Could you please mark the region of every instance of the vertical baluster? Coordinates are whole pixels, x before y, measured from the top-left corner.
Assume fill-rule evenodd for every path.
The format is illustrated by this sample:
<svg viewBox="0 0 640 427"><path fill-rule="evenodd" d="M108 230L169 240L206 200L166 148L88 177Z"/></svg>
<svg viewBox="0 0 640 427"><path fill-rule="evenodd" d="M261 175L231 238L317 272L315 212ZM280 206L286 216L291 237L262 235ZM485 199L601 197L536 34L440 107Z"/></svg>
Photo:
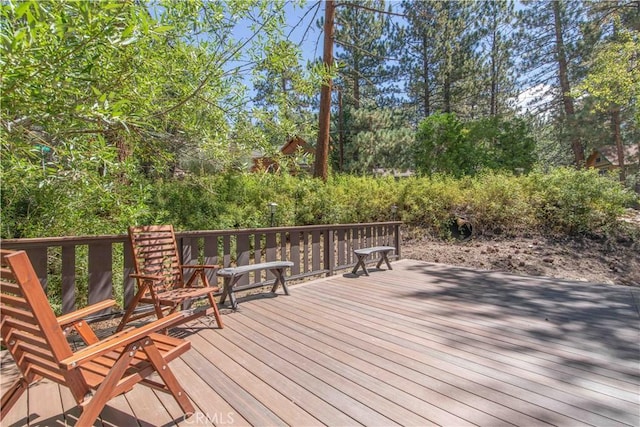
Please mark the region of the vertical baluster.
<svg viewBox="0 0 640 427"><path fill-rule="evenodd" d="M75 310L75 300L76 296L75 289L75 264L76 260L75 251L75 245L66 245L62 247L62 261L61 280L62 302L62 309L63 313L68 313Z"/></svg>
<svg viewBox="0 0 640 427"><path fill-rule="evenodd" d="M88 304L90 305L113 297L112 251L112 243L91 243L89 246L88 265L89 269L89 287ZM101 312L101 314L110 311L110 309Z"/></svg>

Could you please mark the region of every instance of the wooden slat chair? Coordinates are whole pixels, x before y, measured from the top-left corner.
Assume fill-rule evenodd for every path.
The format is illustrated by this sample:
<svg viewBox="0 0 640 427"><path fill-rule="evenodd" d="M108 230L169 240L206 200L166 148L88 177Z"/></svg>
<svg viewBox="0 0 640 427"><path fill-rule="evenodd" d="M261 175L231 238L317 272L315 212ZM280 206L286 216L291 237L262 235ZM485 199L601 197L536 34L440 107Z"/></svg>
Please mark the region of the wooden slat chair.
<svg viewBox="0 0 640 427"><path fill-rule="evenodd" d="M120 324L116 330L120 332L128 322L152 315L162 318L166 313L172 313L179 309L187 302L200 297L207 297L210 307L204 310L194 310L185 321L204 315L213 313L219 328L224 328L214 296L220 289L216 286L211 286L205 273L205 269L218 269L219 265L182 265L180 259L173 226L169 225L152 225L129 227L129 238L134 258L135 274L130 275L137 280L138 290L132 301L126 309ZM194 269L188 281L184 282L184 270ZM153 305L153 310L144 310L136 313L145 304ZM199 280L202 286L195 286Z"/></svg>
<svg viewBox="0 0 640 427"><path fill-rule="evenodd" d="M168 366L169 362L190 349L190 342L155 332L175 325L182 322L183 313L176 313L136 329L132 328L100 340L83 319L87 316L115 305L115 300L107 300L56 318L26 252L1 250L0 291L1 334L3 342L17 364L20 376L1 397L0 422L30 385L44 378L69 388L82 412L77 422L79 426L92 425L108 401L114 397L130 390L138 383L172 394L185 414L192 414L194 409L185 392ZM87 345L77 351L73 351L65 335L74 329ZM163 383L146 378L156 371Z"/></svg>

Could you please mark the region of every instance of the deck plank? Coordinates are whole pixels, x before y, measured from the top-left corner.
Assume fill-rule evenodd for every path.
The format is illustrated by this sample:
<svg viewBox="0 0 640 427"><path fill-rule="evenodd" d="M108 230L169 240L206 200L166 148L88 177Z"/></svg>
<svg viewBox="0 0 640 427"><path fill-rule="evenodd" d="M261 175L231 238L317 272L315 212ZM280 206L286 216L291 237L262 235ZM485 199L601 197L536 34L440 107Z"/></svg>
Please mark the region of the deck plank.
<svg viewBox="0 0 640 427"><path fill-rule="evenodd" d="M64 413L58 385L48 380L43 380L29 388L27 392L29 395L29 403L31 407L32 402L47 402L47 405L37 405L37 411L30 412L29 423L35 425L64 425L65 421Z"/></svg>
<svg viewBox="0 0 640 427"><path fill-rule="evenodd" d="M190 398L195 407L196 411L192 416L184 419L177 424L187 426L211 426L217 424L235 427L245 427L251 424L245 419L225 400L206 382L188 365L182 359L175 359L171 364L173 371L187 390ZM207 365L203 365L201 369L208 369Z"/></svg>
<svg viewBox="0 0 640 427"><path fill-rule="evenodd" d="M227 377L225 373L216 366L211 364L204 354L200 353L196 346L196 351L191 351L184 354L182 358L213 390L233 407L234 413L240 413L249 424L254 425L284 426L285 424L270 408L264 405L256 399L247 391ZM210 415L209 409L205 412Z"/></svg>
<svg viewBox="0 0 640 427"><path fill-rule="evenodd" d="M624 412L618 421L623 422L638 410L633 394L601 385L603 393L598 391L597 383L583 379L581 386L574 385L569 381L559 381L559 378L539 373L538 369L544 373L547 368L543 366L516 364L511 357L501 357L495 353L488 352L484 354L475 348L463 349L446 344L440 344L433 340L427 340L415 334L407 333L408 327L401 330L387 327L383 324L379 324L375 336L379 339L384 339L421 353L429 350L433 356L448 364L452 363L460 369L464 369L527 390L556 401L572 405L576 397L583 397L597 400L604 404L603 408L616 407L606 415L616 420L620 411ZM362 332L369 331L370 327L356 327L352 321L353 315L341 311L335 317L342 327L353 327ZM588 408L580 408L587 411L583 413L579 411L574 414L583 422L594 422L598 425L609 421L588 412ZM565 414L571 411L554 403L558 411ZM366 318L365 321L375 323L376 318ZM617 395L613 397L606 393Z"/></svg>
<svg viewBox="0 0 640 427"><path fill-rule="evenodd" d="M555 361L550 357L541 357L545 355L553 356L553 348L531 342L524 347L522 342L511 341L509 348L510 352L507 358L495 349L505 345L507 341L497 339L499 331L493 333L489 330L470 326L460 327L455 324L457 319L442 320L441 325L436 324L436 328L418 318L409 316L386 309L382 306L376 307L372 304L363 305L355 301L346 303L337 295L325 296L315 291L314 301L329 309L333 307L347 307L360 315L365 316L367 321L383 330L388 327L379 319L384 317L393 318L393 325L403 325L403 331L411 335L408 340L414 336L445 344L453 345L457 349L463 349L476 355L484 354L493 360L499 360L504 363L526 368L532 364L547 363L546 367L552 371L550 375L554 378L561 375L571 378L571 373L579 377L585 373L585 369L572 368ZM582 387L603 393L608 393L615 397L632 402L636 402L638 382L613 378L610 376L617 371L607 370L594 376L598 379L592 383L583 383ZM340 290L334 293L339 294ZM428 326L428 330L423 329Z"/></svg>
<svg viewBox="0 0 640 427"><path fill-rule="evenodd" d="M242 333L241 329L242 325L234 323L236 316L229 316L232 326L220 335L211 330L202 331L202 335L213 344L232 357L248 371L264 381L268 381L280 393L311 414L316 414L317 421L308 420L308 424L314 424L318 421L327 425L353 425L355 421L299 384L293 381L284 374L272 367L272 355L265 360L258 359L244 348L242 338L238 333Z"/></svg>
<svg viewBox="0 0 640 427"><path fill-rule="evenodd" d="M147 427L167 425L175 425L174 419L166 409L162 402L154 392L150 393L145 387L135 387L125 394L128 403L132 410L134 415L141 427Z"/></svg>
<svg viewBox="0 0 640 427"><path fill-rule="evenodd" d="M228 378L244 389L251 390L251 395L265 406L278 407L278 415L286 425L303 425L308 426L319 425L317 420L299 406L293 400L282 395L278 389L271 386L260 378L243 367L247 365L240 363L244 357L242 349L225 340L214 339L213 344L205 338L212 332L216 335L216 331L207 329L191 337L191 341L202 353L215 362L220 369L224 371ZM227 355L223 352L227 350Z"/></svg>
<svg viewBox="0 0 640 427"><path fill-rule="evenodd" d="M75 400L70 390L66 387L58 385L58 388L65 417L65 426L75 426L81 414L81 410L77 405ZM94 424L94 425L98 427L102 427L103 425L99 417Z"/></svg>
<svg viewBox="0 0 640 427"><path fill-rule="evenodd" d="M330 367L321 361L323 355L315 353L309 357L308 352L300 346L295 344L296 350L290 347L288 342L281 335L275 336L267 330L262 331L266 334L259 337L252 331L245 336L256 344L260 341L275 352L284 355L288 359L306 366L316 363L307 371L316 376L322 376L325 382L332 384L342 392L352 396L356 396L359 403L378 412L381 416L386 418L385 423L392 423L387 414L392 413L401 417L410 425L432 425L427 419L421 417L390 401L381 400L379 395L373 394L373 387L362 377L344 375L337 363ZM360 417L358 421L367 424L372 421L365 418ZM257 327L252 323L248 325L252 329ZM264 337L269 335L272 337L265 341ZM359 417L354 412L353 416Z"/></svg>
<svg viewBox="0 0 640 427"><path fill-rule="evenodd" d="M329 343L337 343L333 336L325 341L315 333L309 334L310 329L298 325L302 325L303 321L298 324L295 320L290 322L278 314L259 310L253 307L252 313L245 314L255 321L247 324L258 335L271 335L269 329L277 327L279 331L278 340L299 351L307 357L314 360L329 369L368 388L383 397L408 410L413 412L423 418L413 418L417 425L437 424L460 425L471 425L471 423L440 408L428 402L438 400L439 396L432 394L429 399L424 399L426 390L421 389L409 380L405 380L380 367L353 355L353 351L344 348L350 345L343 341L341 346L332 347ZM495 419L495 425L500 425L499 420ZM284 320L292 326L280 323ZM402 420L409 420L410 418L402 416ZM238 319L239 322L246 322L246 319ZM391 360L386 364L394 364ZM388 383L393 387L385 387Z"/></svg>
<svg viewBox="0 0 640 427"><path fill-rule="evenodd" d="M140 386L109 401L96 425L183 426L385 425L574 426L639 426L640 422L640 316L636 289L474 270L408 260L393 263L394 270L371 270L371 276L338 275L290 287L291 296L265 294L239 299L239 311L224 314L225 329L212 328L210 318L197 319L170 332L191 341L192 349L170 364L197 410L187 419L171 396ZM1 425L74 425L80 412L67 389L47 381L29 388ZM0 389L5 390L16 375L4 351Z"/></svg>
<svg viewBox="0 0 640 427"><path fill-rule="evenodd" d="M339 382L331 383L323 374L330 375L329 370L324 370L312 361L301 357L291 350L279 345L276 351L271 351L277 343L265 337L255 334L254 340L244 339L238 336L235 337L242 346L261 360L268 360L270 365L281 373L296 381L312 393L320 397L330 404L339 409L358 423L366 425L393 425L393 421L351 396L349 392L353 392L357 385L338 379ZM268 349L263 346L269 345Z"/></svg>
<svg viewBox="0 0 640 427"><path fill-rule="evenodd" d="M530 363L538 363L549 362L555 374L570 375L578 378L585 373L585 369L581 366L586 360L581 360L574 366L568 366L566 362L567 358L566 354L562 357L547 352L549 347L534 341L521 340L502 333L496 328L491 329L483 328L471 322L466 322L459 318L446 318L428 313L412 312L410 307L404 306L399 307L395 310L389 310L386 304L375 301L364 303L352 300L349 304L351 308L361 313L371 313L383 318L388 318L394 322L421 330L428 328L430 338L443 342L451 342L459 345L488 350L499 356L498 348L508 348L510 352L509 356ZM599 382L634 393L640 383L637 378L633 381L632 371L627 375L621 375L618 371L610 369L605 366L601 369L591 370L591 374L596 374ZM322 300L326 299L334 304L336 298L343 298L344 289L336 289L333 294L328 296L315 290L316 298Z"/></svg>
<svg viewBox="0 0 640 427"><path fill-rule="evenodd" d="M436 402L439 407L471 422L477 423L480 419L484 425L494 425L502 420L506 422L510 418L518 421L515 425L524 420L530 425L537 425L545 422L534 417L528 417L521 412L511 410L508 405L495 405L491 399L495 399L496 390L471 380L467 377L468 373L460 373L460 369L447 371L407 356L405 349L385 344L384 340L343 328L333 329L312 318L310 319L300 310L296 310L297 317L290 317L278 307L265 308L273 313L285 316L290 320L290 325L298 325L302 334L304 329L316 331L325 334L332 343L342 350L349 350L353 355L365 358L369 362L392 372L399 377L415 382L423 388L419 393L415 386L411 390L428 402ZM517 399L512 399L511 406L523 411ZM445 425L458 425L466 421L448 422L440 420ZM314 334L314 338L323 339ZM342 335L338 340L335 335Z"/></svg>

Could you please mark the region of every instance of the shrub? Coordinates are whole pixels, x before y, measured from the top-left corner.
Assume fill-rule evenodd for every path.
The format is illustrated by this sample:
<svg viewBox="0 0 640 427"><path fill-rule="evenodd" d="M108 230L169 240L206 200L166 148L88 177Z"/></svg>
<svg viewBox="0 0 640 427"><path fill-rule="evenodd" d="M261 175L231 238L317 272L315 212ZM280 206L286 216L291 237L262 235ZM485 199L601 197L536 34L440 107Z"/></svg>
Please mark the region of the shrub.
<svg viewBox="0 0 640 427"><path fill-rule="evenodd" d="M473 144L467 136L468 131L460 120L452 113L444 113L430 116L420 123L416 137L414 159L417 170L426 175L441 173L450 174L456 177L473 174L478 170L480 154L477 150L477 146Z"/></svg>
<svg viewBox="0 0 640 427"><path fill-rule="evenodd" d="M464 192L468 201L467 208L475 233L480 234L488 232L514 234L535 226L534 214L527 197L526 189L521 178L508 174L503 174L492 172L486 172L474 178L462 180L466 183Z"/></svg>
<svg viewBox="0 0 640 427"><path fill-rule="evenodd" d="M576 170L571 168L559 168L547 173L537 172L530 174L527 178L529 189L529 195L535 214L540 226L548 231L571 233L579 233L611 230L617 223L616 219L621 215L625 207L631 204L635 197L629 190L625 188L613 177L599 175L597 170L593 169Z"/></svg>
<svg viewBox="0 0 640 427"><path fill-rule="evenodd" d="M18 216L20 203L13 201L10 209L2 210L3 222L8 218L14 229L23 231L23 237L124 233L128 224L171 223L179 230L194 230L269 227L271 219L267 203L278 203L273 223L277 226L384 221L392 219L391 206L398 205L397 218L406 224L420 227L437 236L447 237L452 219L460 217L470 220L475 234L492 233L512 234L537 231L576 233L607 231L616 224L616 219L633 200L634 196L614 179L603 177L591 170L558 169L546 174L538 171L522 176L486 171L477 175L458 178L437 174L430 177L413 177L401 179L337 175L324 182L308 177L271 174L242 174L232 173L210 176L188 176L182 181L130 182L131 185L118 185L106 180L98 185L84 185L81 181L66 180L64 186L45 185L20 192L17 186L10 187L28 203L27 216ZM3 201L10 195L3 187Z"/></svg>

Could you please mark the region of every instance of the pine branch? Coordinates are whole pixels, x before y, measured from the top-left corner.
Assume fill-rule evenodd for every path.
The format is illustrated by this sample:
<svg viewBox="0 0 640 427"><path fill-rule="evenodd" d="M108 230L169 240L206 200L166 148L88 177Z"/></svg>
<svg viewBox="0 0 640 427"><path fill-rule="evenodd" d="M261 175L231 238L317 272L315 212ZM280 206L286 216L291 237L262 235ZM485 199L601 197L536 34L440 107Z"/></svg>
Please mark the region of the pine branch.
<svg viewBox="0 0 640 427"><path fill-rule="evenodd" d="M394 12L381 10L369 7L361 4L351 3L336 3L336 7L344 6L356 9L366 10L372 12L388 15L402 17L406 18L407 16L406 14L396 13Z"/></svg>

